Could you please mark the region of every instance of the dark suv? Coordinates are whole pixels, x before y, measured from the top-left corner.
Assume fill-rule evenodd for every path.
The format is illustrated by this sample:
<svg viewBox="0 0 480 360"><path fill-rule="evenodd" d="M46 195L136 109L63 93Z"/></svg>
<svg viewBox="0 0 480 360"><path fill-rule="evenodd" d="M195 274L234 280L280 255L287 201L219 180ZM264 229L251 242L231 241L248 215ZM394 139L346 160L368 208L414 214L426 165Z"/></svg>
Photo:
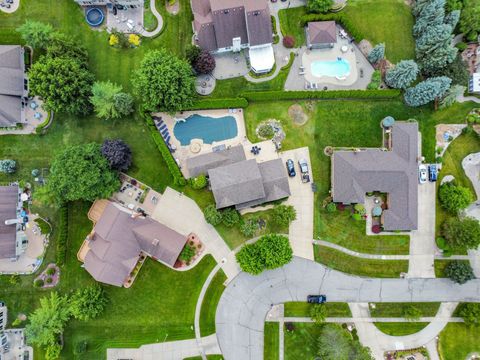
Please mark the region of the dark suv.
<svg viewBox="0 0 480 360"><path fill-rule="evenodd" d="M308 295L307 298L307 302L310 303L321 304L325 303L327 299L326 296L327 295Z"/></svg>
<svg viewBox="0 0 480 360"><path fill-rule="evenodd" d="M294 161L292 159L288 159L286 162L286 166L288 173L290 177L295 177L296 175L294 164Z"/></svg>
<svg viewBox="0 0 480 360"><path fill-rule="evenodd" d="M437 165L435 164L430 164L428 168L429 181L434 182L437 180L437 176L438 172Z"/></svg>

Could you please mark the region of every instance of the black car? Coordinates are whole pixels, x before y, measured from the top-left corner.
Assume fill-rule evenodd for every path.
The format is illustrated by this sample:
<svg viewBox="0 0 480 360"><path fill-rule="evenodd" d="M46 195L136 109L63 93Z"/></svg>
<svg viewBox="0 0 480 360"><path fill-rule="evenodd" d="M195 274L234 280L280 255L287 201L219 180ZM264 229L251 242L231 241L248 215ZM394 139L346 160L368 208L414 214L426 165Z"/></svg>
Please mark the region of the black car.
<svg viewBox="0 0 480 360"><path fill-rule="evenodd" d="M307 301L308 303L321 304L325 303L327 299L326 296L327 295L308 295L307 297Z"/></svg>
<svg viewBox="0 0 480 360"><path fill-rule="evenodd" d="M434 182L437 180L438 170L436 165L434 164L432 164L428 166L429 181Z"/></svg>
<svg viewBox="0 0 480 360"><path fill-rule="evenodd" d="M294 164L294 161L292 159L288 159L286 162L286 165L288 173L290 177L295 177L296 175Z"/></svg>

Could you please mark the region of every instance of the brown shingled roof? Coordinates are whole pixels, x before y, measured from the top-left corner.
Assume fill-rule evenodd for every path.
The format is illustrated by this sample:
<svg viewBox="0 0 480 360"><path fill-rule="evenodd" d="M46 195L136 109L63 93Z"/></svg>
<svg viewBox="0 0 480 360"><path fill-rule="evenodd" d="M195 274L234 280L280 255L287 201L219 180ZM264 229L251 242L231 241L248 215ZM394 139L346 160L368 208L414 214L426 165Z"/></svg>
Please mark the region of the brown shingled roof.
<svg viewBox="0 0 480 360"><path fill-rule="evenodd" d="M335 43L337 42L336 31L336 26L335 21L321 21L317 22L309 22L307 25L307 33L308 39L310 44L320 44Z"/></svg>

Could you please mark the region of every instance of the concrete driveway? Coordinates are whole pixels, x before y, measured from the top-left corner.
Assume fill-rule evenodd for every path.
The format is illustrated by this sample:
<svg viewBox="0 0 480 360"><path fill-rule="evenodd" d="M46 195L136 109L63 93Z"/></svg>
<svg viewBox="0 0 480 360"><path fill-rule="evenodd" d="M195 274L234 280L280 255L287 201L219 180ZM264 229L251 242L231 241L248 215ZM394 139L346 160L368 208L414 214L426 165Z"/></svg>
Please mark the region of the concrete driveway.
<svg viewBox="0 0 480 360"><path fill-rule="evenodd" d="M436 250L435 237L435 213L436 191L436 183L432 182L418 185L418 229L411 232L410 239L410 256L408 276L415 278L435 278L434 265L434 258Z"/></svg>
<svg viewBox="0 0 480 360"><path fill-rule="evenodd" d="M312 171L308 147L304 147L279 153L284 163L291 158L295 163L295 167L297 174L294 178L289 178L289 183L291 194L286 203L295 207L297 215L297 219L290 224L289 233L290 243L292 247L294 255L308 259L313 260L314 258L312 241L313 237L314 215L314 195L310 185L313 182ZM308 163L310 172L310 183L302 183L298 161L301 159L306 159Z"/></svg>

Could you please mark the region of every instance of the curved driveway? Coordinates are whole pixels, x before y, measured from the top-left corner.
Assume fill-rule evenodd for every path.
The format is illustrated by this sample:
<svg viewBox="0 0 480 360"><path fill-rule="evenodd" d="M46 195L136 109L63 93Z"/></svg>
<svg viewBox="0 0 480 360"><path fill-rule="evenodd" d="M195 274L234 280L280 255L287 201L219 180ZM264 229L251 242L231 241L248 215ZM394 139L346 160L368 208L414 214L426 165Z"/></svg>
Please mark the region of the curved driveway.
<svg viewBox="0 0 480 360"><path fill-rule="evenodd" d="M431 302L435 301L444 302L480 302L480 279L471 281L463 285L458 285L447 279L369 279L345 274L328 268L312 261L295 257L291 263L279 269L267 271L255 277L242 272L229 283L220 300L216 314L216 331L220 348L226 360L257 360L263 358L263 333L265 317L272 305L292 301L305 301L308 294L326 294L329 301L336 302Z"/></svg>

